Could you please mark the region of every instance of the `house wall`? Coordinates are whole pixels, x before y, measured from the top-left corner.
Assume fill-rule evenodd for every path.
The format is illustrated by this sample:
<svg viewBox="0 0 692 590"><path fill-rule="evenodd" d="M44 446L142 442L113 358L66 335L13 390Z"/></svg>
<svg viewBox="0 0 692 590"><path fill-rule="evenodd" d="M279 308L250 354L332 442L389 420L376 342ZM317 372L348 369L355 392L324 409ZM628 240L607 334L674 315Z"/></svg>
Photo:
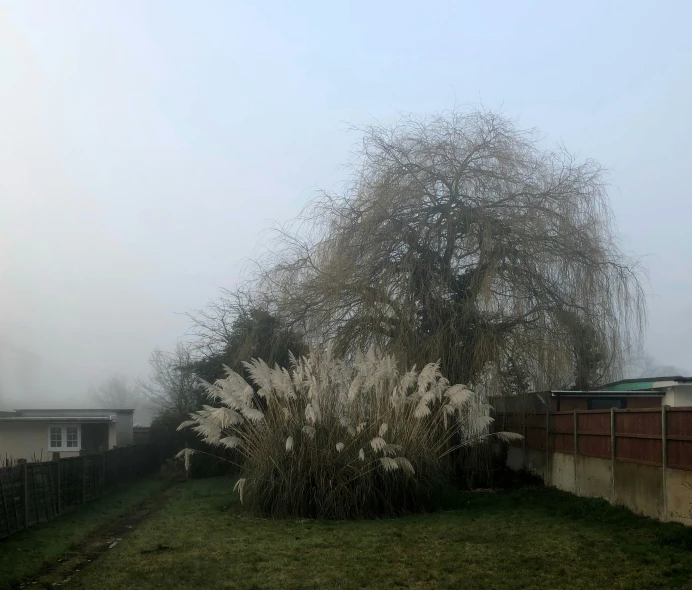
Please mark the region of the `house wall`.
<svg viewBox="0 0 692 590"><path fill-rule="evenodd" d="M692 406L692 385L684 384L679 384L667 388L665 396L663 399L663 403L672 407L688 407Z"/></svg>
<svg viewBox="0 0 692 590"><path fill-rule="evenodd" d="M658 396L646 397L641 397L627 396L627 409L657 408L661 407L661 402L662 398ZM560 400L560 411L588 410L588 397L562 397ZM557 411L557 397L551 398L551 411ZM692 406L692 393L691 391L689 405ZM615 391L612 397L621 397ZM598 396L602 398L607 396ZM671 402L669 405L674 406Z"/></svg>
<svg viewBox="0 0 692 590"><path fill-rule="evenodd" d="M49 443L49 422L0 422L0 457L5 458L5 456L17 459L33 460L35 454L36 459L45 461L52 459L52 452L48 451ZM60 452L61 457L79 456L79 451Z"/></svg>
<svg viewBox="0 0 692 590"><path fill-rule="evenodd" d="M34 456L39 460L51 460L52 452L48 450L49 446L49 426L52 422L0 422L0 459L8 458L32 460ZM117 422L110 422L108 426L108 449L116 447L117 435ZM60 458L79 456L79 451L60 451ZM127 441L127 432L120 437ZM127 420L124 420L123 430L127 425ZM132 430L130 427L130 441Z"/></svg>
<svg viewBox="0 0 692 590"><path fill-rule="evenodd" d="M652 397L629 397L627 400L627 408L630 409L655 408L660 408L662 404L662 398L658 396Z"/></svg>
<svg viewBox="0 0 692 590"><path fill-rule="evenodd" d="M588 405L587 398L581 397L576 397L572 398L566 397L562 397L560 400L560 411L571 411L576 409L581 410L586 410ZM551 400L551 411L557 411L557 398L553 397Z"/></svg>
<svg viewBox="0 0 692 590"><path fill-rule="evenodd" d="M116 422L116 445L119 446L133 445L133 415L130 411L129 413L117 413Z"/></svg>

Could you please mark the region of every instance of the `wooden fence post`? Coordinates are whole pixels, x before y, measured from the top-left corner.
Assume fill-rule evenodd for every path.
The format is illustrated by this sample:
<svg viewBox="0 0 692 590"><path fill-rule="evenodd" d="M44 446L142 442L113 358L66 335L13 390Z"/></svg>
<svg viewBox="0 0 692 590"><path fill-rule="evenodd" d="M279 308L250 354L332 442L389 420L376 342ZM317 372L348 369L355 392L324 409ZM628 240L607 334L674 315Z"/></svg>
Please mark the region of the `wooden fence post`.
<svg viewBox="0 0 692 590"><path fill-rule="evenodd" d="M117 446L113 448L113 458L115 466L115 483L114 487L117 487L119 483L119 462L120 464L119 457L119 450Z"/></svg>
<svg viewBox="0 0 692 590"><path fill-rule="evenodd" d="M15 498L14 491L14 478L13 474L16 470L10 469L9 473L8 473L10 481L10 493L12 494L13 502L12 502L14 510L16 525L16 531L19 531L21 529L20 524L20 514L18 508L18 504Z"/></svg>
<svg viewBox="0 0 692 590"><path fill-rule="evenodd" d="M616 505L615 471L616 451L616 431L615 408L611 408L610 411L611 444L611 503Z"/></svg>
<svg viewBox="0 0 692 590"><path fill-rule="evenodd" d="M57 513L58 515L62 513L62 509L61 486L62 485L61 478L61 461L58 455L57 462Z"/></svg>
<svg viewBox="0 0 692 590"><path fill-rule="evenodd" d="M29 528L29 501L28 478L27 464L26 460L22 460L22 485L23 489L24 511L24 528L27 529Z"/></svg>
<svg viewBox="0 0 692 590"><path fill-rule="evenodd" d="M1 494L2 502L7 523L8 534L12 533L10 521L10 516L9 512L8 501L5 492L5 488L2 475L2 470L0 470L0 490ZM12 483L11 478L11 472L9 467L7 472L10 477L10 484Z"/></svg>
<svg viewBox="0 0 692 590"><path fill-rule="evenodd" d="M662 404L661 409L662 444L662 491L663 521L668 521L667 481L667 468L668 464L667 439L667 406Z"/></svg>
<svg viewBox="0 0 692 590"><path fill-rule="evenodd" d="M83 459L82 482L82 496L83 504L86 504L86 491L87 469L87 459L86 454L83 454Z"/></svg>
<svg viewBox="0 0 692 590"><path fill-rule="evenodd" d="M548 396L548 400L546 410L546 446L545 469L545 475L544 479L550 486L552 483L552 477L550 477L550 473L549 469L550 463L550 417L551 413L550 408L550 399Z"/></svg>
<svg viewBox="0 0 692 590"><path fill-rule="evenodd" d="M34 463L31 468L32 472L32 476L34 492L34 496L36 515L36 523L38 524L40 521L39 503L37 485L36 469L35 465L40 465L40 463Z"/></svg>

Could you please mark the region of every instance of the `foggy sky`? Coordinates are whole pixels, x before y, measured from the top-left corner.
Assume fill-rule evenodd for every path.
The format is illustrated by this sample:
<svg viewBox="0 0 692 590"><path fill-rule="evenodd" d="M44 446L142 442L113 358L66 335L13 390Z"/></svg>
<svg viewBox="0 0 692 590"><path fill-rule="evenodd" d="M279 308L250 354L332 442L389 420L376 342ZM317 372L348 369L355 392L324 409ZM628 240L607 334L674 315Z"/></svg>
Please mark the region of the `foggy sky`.
<svg viewBox="0 0 692 590"><path fill-rule="evenodd" d="M625 250L646 256L651 278L646 349L663 364L692 368L692 240L687 233L692 210L688 177L692 153L692 38L689 34L690 2L578 2L503 2L484 5L466 2L182 2L164 1L30 2L19 0L0 3L0 403L65 405L82 400L87 389L115 373L144 377L152 348L171 348L188 326L182 311L198 308L238 280L243 260L252 255L271 221L283 222L297 215L316 187L339 188L356 136L346 131L350 124L391 121L401 112L423 114L472 103L503 111L525 127L539 127L549 143L563 142L571 151L597 159L611 170L611 198Z"/></svg>

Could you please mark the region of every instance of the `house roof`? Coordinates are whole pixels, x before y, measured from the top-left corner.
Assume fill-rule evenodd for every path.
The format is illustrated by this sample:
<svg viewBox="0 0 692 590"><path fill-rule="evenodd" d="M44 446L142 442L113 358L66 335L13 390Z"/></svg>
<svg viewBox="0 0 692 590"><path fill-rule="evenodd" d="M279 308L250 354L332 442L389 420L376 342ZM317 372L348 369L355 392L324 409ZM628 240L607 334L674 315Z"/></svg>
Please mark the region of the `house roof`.
<svg viewBox="0 0 692 590"><path fill-rule="evenodd" d="M576 390L559 390L551 391L551 396L570 397L592 397L596 396L609 397L620 397L624 396L631 397L663 397L665 392L658 390L617 390L590 390L586 391Z"/></svg>
<svg viewBox="0 0 692 590"><path fill-rule="evenodd" d="M22 409L21 408L13 410L16 412L26 413L37 412L72 412L76 413L87 412L104 412L127 413L134 413L135 409L111 408L36 408Z"/></svg>
<svg viewBox="0 0 692 590"><path fill-rule="evenodd" d="M692 383L692 377L674 376L664 376L662 377L645 377L633 379L625 379L610 383L599 387L599 390L622 391L633 391L650 390L659 387L659 383L668 385L672 383Z"/></svg>
<svg viewBox="0 0 692 590"><path fill-rule="evenodd" d="M12 416L2 415L0 418L0 422L68 422L72 423L77 422L113 422L115 417L111 415L97 416L66 416L62 415L58 416L45 415L35 416Z"/></svg>
<svg viewBox="0 0 692 590"><path fill-rule="evenodd" d="M74 409L55 408L51 409L19 409L12 411L4 411L0 412L0 422L44 422L48 421L53 422L115 422L117 414L133 414L134 410L130 409L107 409L103 408L93 409Z"/></svg>

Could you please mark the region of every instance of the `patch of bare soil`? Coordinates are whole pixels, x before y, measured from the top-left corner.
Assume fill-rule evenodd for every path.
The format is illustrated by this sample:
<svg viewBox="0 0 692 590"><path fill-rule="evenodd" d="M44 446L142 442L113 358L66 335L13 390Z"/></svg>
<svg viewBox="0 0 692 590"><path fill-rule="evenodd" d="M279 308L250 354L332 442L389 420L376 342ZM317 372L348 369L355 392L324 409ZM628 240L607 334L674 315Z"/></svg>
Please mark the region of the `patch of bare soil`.
<svg viewBox="0 0 692 590"><path fill-rule="evenodd" d="M49 565L33 578L23 581L12 589L27 588L54 588L66 584L75 574L95 560L102 554L115 547L130 532L146 519L163 507L169 498L173 481L170 485L153 496L145 500L134 508L88 538L71 552L65 555L56 563ZM166 551L168 547L162 546L152 551Z"/></svg>

